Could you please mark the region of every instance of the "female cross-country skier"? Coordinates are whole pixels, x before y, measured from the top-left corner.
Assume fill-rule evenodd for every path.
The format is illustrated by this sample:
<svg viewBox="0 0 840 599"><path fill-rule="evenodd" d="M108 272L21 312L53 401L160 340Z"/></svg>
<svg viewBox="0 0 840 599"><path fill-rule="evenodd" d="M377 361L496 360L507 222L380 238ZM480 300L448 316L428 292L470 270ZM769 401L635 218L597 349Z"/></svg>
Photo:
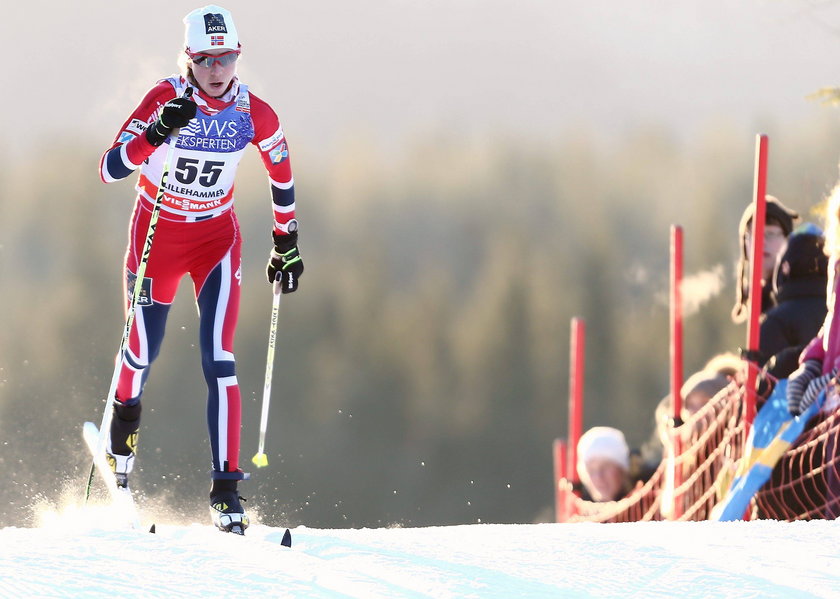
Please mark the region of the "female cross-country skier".
<svg viewBox="0 0 840 599"><path fill-rule="evenodd" d="M208 387L207 415L212 454L210 509L215 526L241 533L249 525L238 495L237 483L247 477L240 469L240 393L236 377L233 346L240 296L240 230L234 210L234 174L248 143L256 146L268 172L273 206L273 246L267 268L269 282L279 280L284 293L294 292L304 268L298 249L292 172L284 133L275 111L237 78L236 69L241 46L230 11L211 5L190 12L183 20L186 26L182 73L161 80L149 91L121 127L112 146L103 155L100 166L101 179L107 183L126 178L138 168L137 195L129 230L129 239L125 262L125 292L130 304L136 275L169 144L176 139L160 213L128 343L121 359L107 454L120 486L127 487L134 460L141 412L141 396L150 366L160 351L166 319L181 278L188 273L192 278L200 316L200 347L203 371ZM187 88L193 89L191 98L184 97Z"/></svg>

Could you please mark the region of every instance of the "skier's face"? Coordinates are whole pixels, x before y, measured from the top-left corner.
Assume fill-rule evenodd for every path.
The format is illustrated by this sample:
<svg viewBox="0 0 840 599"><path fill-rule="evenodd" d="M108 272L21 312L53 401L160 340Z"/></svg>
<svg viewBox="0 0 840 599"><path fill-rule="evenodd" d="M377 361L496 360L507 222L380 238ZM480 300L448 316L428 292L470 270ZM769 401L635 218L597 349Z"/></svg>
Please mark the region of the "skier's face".
<svg viewBox="0 0 840 599"><path fill-rule="evenodd" d="M221 61L213 61L212 65L207 66L208 60L202 60L198 55L191 60L193 75L198 85L204 93L212 97L219 97L226 93L236 73L236 60L231 60L225 64ZM230 55L232 51L223 49L204 51L200 54L213 56Z"/></svg>

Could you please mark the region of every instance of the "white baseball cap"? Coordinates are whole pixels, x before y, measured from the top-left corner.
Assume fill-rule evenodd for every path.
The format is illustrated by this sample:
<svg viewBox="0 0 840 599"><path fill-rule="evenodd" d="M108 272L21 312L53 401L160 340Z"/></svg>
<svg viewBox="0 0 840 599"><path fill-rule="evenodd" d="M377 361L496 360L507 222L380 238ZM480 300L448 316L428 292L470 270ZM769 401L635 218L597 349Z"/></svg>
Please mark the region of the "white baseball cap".
<svg viewBox="0 0 840 599"><path fill-rule="evenodd" d="M183 20L185 24L185 46L188 51L193 53L216 49L228 49L235 50L239 48L239 37L231 13L223 8L213 4L191 11Z"/></svg>

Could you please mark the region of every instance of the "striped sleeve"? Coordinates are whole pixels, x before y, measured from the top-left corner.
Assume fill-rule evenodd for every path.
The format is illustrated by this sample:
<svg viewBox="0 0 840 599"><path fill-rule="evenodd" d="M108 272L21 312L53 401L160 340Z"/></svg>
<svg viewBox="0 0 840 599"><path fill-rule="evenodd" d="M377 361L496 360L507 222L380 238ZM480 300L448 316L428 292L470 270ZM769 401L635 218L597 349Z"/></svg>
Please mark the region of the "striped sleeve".
<svg viewBox="0 0 840 599"><path fill-rule="evenodd" d="M157 148L149 143L144 133L149 123L155 120L161 106L176 95L173 86L165 81L161 81L147 93L141 102L124 123L111 146L103 155L100 161L100 176L103 182L109 183L126 178L140 166Z"/></svg>
<svg viewBox="0 0 840 599"><path fill-rule="evenodd" d="M250 93L251 114L254 125L255 135L252 143L258 147L261 158L268 172L274 217L273 232L279 234L288 234L290 225L296 226L294 184L289 155L289 150L282 127L274 110L265 102Z"/></svg>

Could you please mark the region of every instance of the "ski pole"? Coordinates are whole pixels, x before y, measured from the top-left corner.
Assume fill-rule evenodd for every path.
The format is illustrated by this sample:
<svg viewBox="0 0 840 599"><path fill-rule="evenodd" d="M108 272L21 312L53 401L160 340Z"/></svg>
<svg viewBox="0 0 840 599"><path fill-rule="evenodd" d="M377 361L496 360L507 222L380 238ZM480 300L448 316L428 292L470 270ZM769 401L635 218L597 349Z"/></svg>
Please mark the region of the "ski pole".
<svg viewBox="0 0 840 599"><path fill-rule="evenodd" d="M273 285L273 299L267 357L265 380L262 403L259 444L258 451L251 460L259 468L267 466L268 462L267 456L264 452L266 432L267 428L271 389L276 336L279 307L282 291L280 277L278 276Z"/></svg>
<svg viewBox="0 0 840 599"><path fill-rule="evenodd" d="M142 289L142 284L151 250L165 191L165 187L180 130L175 128L170 135L168 148L163 166L160 182L153 207L144 243L140 262L137 268L132 296L129 306L124 329L106 401L105 409L100 426L95 455L101 455L105 449L106 439L109 435L116 390L118 383L123 355L127 345L135 318L136 309ZM96 467L96 457L91 464L84 496L85 504L89 498ZM189 86L181 97L189 99L194 91Z"/></svg>

